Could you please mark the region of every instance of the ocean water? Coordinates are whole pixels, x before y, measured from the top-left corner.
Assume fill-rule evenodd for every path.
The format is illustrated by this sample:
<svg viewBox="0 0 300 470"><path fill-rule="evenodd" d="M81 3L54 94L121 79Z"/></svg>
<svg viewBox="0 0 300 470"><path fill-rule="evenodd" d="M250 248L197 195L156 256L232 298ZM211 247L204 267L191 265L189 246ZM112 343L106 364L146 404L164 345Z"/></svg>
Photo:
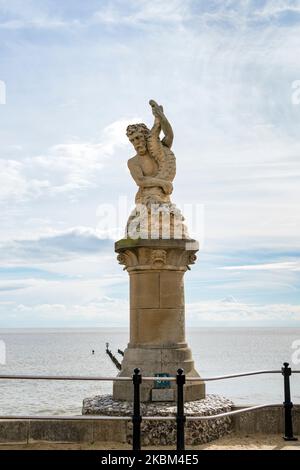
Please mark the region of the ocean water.
<svg viewBox="0 0 300 470"><path fill-rule="evenodd" d="M105 353L105 343L109 342L110 348L117 355L117 348L124 349L128 341L128 331L124 329L99 329L86 329L0 330L0 340L4 341L6 346L6 365L0 365L0 374L101 375L116 376L117 370ZM204 377L265 369L280 369L283 362L290 362L294 369L300 369L300 364L292 364L293 342L300 339L300 328L195 328L187 331L187 339L192 349L197 370ZM17 381L0 380L0 415L41 414L80 414L83 398L98 394L111 393L113 384L105 382L89 382ZM283 378L280 374L226 380L207 383L207 392L226 396L238 404L282 403L283 399ZM296 374L291 379L293 403L300 403L300 374ZM95 354L90 353L95 349Z"/></svg>

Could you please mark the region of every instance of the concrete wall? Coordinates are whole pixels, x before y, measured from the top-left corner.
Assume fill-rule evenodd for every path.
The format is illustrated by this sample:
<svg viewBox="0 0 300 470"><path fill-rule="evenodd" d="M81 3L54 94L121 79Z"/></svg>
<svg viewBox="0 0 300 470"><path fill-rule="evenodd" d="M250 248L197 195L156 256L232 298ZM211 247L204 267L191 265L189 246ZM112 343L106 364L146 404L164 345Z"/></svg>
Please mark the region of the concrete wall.
<svg viewBox="0 0 300 470"><path fill-rule="evenodd" d="M238 433L242 433L251 434L255 433L278 434L283 434L284 430L284 412L282 406L254 411L238 415L232 417L233 430ZM300 405L294 405L293 412L293 427L295 435L300 435ZM242 407L234 407L232 411L244 408Z"/></svg>
<svg viewBox="0 0 300 470"><path fill-rule="evenodd" d="M66 443L88 443L109 441L122 443L126 442L128 421L124 420L94 420L91 418L78 421L66 420L61 421L57 420L8 420L4 419L0 420L0 444L20 444L33 443L38 441L42 441ZM278 434L283 434L284 426L282 405L274 408L263 410L259 410L232 417L232 430L238 434L251 434L255 433ZM296 405L293 410L293 422L295 435L300 436L300 405Z"/></svg>
<svg viewBox="0 0 300 470"><path fill-rule="evenodd" d="M92 420L94 419L76 421L72 420L6 420L2 419L0 422L0 444L20 444L33 443L39 441L66 443L83 443L103 442L108 441L121 443L126 442L126 434L127 420Z"/></svg>

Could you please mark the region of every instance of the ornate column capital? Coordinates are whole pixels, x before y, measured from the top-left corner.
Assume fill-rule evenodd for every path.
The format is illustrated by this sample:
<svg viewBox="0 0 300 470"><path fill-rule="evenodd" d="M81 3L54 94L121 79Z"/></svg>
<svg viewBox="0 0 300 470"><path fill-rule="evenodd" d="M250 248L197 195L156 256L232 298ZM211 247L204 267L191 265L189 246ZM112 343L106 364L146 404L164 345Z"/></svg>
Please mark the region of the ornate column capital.
<svg viewBox="0 0 300 470"><path fill-rule="evenodd" d="M189 265L194 264L197 258L196 253L199 248L198 242L194 240L183 240L171 239L165 240L161 239L157 240L149 240L139 239L135 240L127 238L119 241L115 243L115 250L118 254L117 259L122 266L123 264L127 272L145 270L177 270L185 271L189 269Z"/></svg>

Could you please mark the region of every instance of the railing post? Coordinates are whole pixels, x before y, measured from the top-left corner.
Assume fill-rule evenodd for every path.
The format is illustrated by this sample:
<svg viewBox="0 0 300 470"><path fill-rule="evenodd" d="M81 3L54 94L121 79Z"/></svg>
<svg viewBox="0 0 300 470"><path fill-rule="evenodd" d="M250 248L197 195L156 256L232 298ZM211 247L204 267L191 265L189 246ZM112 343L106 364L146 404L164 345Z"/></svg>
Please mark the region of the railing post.
<svg viewBox="0 0 300 470"><path fill-rule="evenodd" d="M177 388L177 419L176 417L177 425L177 451L181 451L185 450L185 434L184 436L185 424L186 418L184 414L184 391L185 377L183 369L178 369L176 378Z"/></svg>
<svg viewBox="0 0 300 470"><path fill-rule="evenodd" d="M140 373L140 369L135 367L134 372L132 379L134 390L133 413L132 419L133 427L133 450L141 450L141 424L142 418L140 412L140 386L142 382L142 377Z"/></svg>
<svg viewBox="0 0 300 470"><path fill-rule="evenodd" d="M283 404L284 408L284 418L285 428L284 435L283 439L287 441L296 441L297 439L293 434L292 412L293 404L291 400L290 385L290 378L292 371L288 363L284 362L282 369L282 374L284 377L284 400Z"/></svg>

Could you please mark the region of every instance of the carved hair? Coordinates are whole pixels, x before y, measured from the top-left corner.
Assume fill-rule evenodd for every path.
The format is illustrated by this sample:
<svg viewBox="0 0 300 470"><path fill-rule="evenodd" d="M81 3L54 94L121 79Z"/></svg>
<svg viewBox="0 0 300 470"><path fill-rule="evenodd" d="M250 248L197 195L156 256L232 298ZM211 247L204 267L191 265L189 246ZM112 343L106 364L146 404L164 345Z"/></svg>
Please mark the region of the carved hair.
<svg viewBox="0 0 300 470"><path fill-rule="evenodd" d="M139 123L137 124L129 125L127 128L126 133L128 138L130 138L131 135L137 132L141 132L145 137L146 138L148 138L150 134L150 131L147 126L143 123Z"/></svg>
<svg viewBox="0 0 300 470"><path fill-rule="evenodd" d="M138 132L142 134L145 138L147 147L151 157L160 165L160 162L164 159L164 155L162 143L159 138L160 128L160 124L157 119L151 131L144 123L139 123L128 126L126 132L128 139L134 134Z"/></svg>

